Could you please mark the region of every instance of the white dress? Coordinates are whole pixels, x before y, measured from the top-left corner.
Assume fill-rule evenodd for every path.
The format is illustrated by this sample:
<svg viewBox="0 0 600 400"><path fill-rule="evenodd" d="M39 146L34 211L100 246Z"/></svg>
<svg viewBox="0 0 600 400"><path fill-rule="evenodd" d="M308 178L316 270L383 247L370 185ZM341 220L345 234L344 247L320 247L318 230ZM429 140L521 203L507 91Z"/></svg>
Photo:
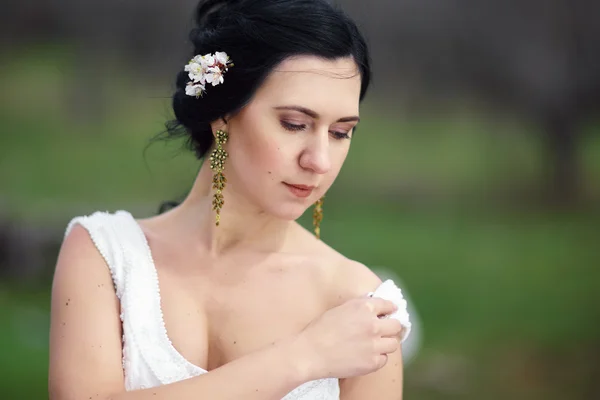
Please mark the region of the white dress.
<svg viewBox="0 0 600 400"><path fill-rule="evenodd" d="M120 304L123 333L122 359L126 390L149 388L190 378L208 372L185 359L175 348L167 335L161 307L158 277L148 242L139 224L129 212L121 210L114 213L97 211L91 215L73 218L68 224L65 237L77 222L88 231L93 242L109 267ZM339 400L339 386L337 378L327 378L304 383L285 396L283 400ZM373 295L395 301L399 305L399 309L392 317L398 318L406 328L402 340L406 338L410 330L410 323L406 309L406 304L399 289L388 279Z"/></svg>

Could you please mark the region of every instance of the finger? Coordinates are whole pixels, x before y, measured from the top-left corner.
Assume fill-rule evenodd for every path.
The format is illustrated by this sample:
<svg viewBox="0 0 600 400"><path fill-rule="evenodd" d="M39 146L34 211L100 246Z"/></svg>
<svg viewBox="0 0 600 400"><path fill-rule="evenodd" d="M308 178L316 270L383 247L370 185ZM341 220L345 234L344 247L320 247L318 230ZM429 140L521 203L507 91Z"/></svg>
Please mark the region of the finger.
<svg viewBox="0 0 600 400"><path fill-rule="evenodd" d="M400 335L402 331L403 326L398 320L389 318L391 319L382 319L378 321L378 331L382 337L395 337Z"/></svg>
<svg viewBox="0 0 600 400"><path fill-rule="evenodd" d="M368 302L370 310L377 316L391 314L397 310L397 306L393 302L379 298L369 298Z"/></svg>
<svg viewBox="0 0 600 400"><path fill-rule="evenodd" d="M380 354L376 356L376 363L375 361L376 366L375 370L381 369L382 367L386 365L388 358L387 354L385 353L380 353Z"/></svg>
<svg viewBox="0 0 600 400"><path fill-rule="evenodd" d="M399 340L396 338L384 337L377 340L376 345L376 351L380 354L389 354L395 352L399 347Z"/></svg>

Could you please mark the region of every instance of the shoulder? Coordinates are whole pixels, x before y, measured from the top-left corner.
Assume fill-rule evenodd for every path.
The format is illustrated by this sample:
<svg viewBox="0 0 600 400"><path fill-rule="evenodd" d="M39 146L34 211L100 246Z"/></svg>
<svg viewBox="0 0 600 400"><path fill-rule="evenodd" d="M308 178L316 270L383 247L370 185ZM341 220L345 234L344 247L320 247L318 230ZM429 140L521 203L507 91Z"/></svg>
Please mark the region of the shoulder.
<svg viewBox="0 0 600 400"><path fill-rule="evenodd" d="M96 248L87 230L81 225L75 224L69 227L61 246L58 254L58 258L55 271L55 280L58 275L65 275L65 279L77 279L82 277L76 278L76 274L79 269L78 266L85 263L86 265L103 263L102 257ZM97 269L92 266L91 269Z"/></svg>
<svg viewBox="0 0 600 400"><path fill-rule="evenodd" d="M95 235L91 234L89 223L85 222L80 224L74 218L69 224L58 254L53 276L52 293L52 298L61 298L82 299L94 298L92 289L103 288L114 297L115 292L111 272L107 265L111 259L98 244L98 238L94 239Z"/></svg>
<svg viewBox="0 0 600 400"><path fill-rule="evenodd" d="M326 284L326 293L333 306L340 304L352 298L359 297L375 290L382 282L380 278L367 266L360 262L349 258L324 242L315 238L310 232L303 228L299 229L299 236L294 237L296 246L298 242L304 243L303 250L313 258L318 259L320 273Z"/></svg>
<svg viewBox="0 0 600 400"><path fill-rule="evenodd" d="M335 296L334 301L335 305L340 304L352 298L363 296L368 293L375 290L382 282L380 278L368 267L362 263L340 255L340 259L335 266L330 287L331 293Z"/></svg>
<svg viewBox="0 0 600 400"><path fill-rule="evenodd" d="M99 241L98 226L100 226L103 212L95 212L94 214L78 216L72 218L67 225L59 254L59 261L68 263L72 260L81 260L89 261L93 259L97 259L101 261L101 255L98 251L97 246L97 242Z"/></svg>
<svg viewBox="0 0 600 400"><path fill-rule="evenodd" d="M93 235L93 231L103 226L117 223L124 220L133 218L130 212L123 210L119 210L114 212L104 211L96 211L90 214L77 216L73 217L68 223L65 232L65 239L71 232L71 231L75 226L80 225L87 230L91 237Z"/></svg>
<svg viewBox="0 0 600 400"><path fill-rule="evenodd" d="M61 249L69 249L73 247L79 248L80 251L99 252L105 258L107 258L106 249L110 240L111 227L123 223L126 218L131 218L131 214L125 210L120 210L113 213L106 211L96 211L90 214L77 216L73 217L68 223L65 230L63 243Z"/></svg>
<svg viewBox="0 0 600 400"><path fill-rule="evenodd" d="M78 224L73 224L66 233L58 254L57 261L54 273L54 283L58 280L72 282L99 280L103 282L110 282L111 277L109 271L105 266L108 262L107 257L98 247L88 229L82 225Z"/></svg>
<svg viewBox="0 0 600 400"><path fill-rule="evenodd" d="M120 210L115 212L97 211L91 214L72 218L67 225L59 254L57 269L75 269L69 274L75 276L80 268L89 274L97 270L98 274L104 276L108 271L113 278L115 286L121 288L124 277L124 249L134 244L135 236L135 221L130 213L124 210ZM126 242L132 242L126 247Z"/></svg>
<svg viewBox="0 0 600 400"><path fill-rule="evenodd" d="M375 290L382 282L380 278L366 265L358 261L350 259L324 243L320 243L320 248L318 252L323 272L326 278L326 288L329 306L334 307L350 299L362 296Z"/></svg>
<svg viewBox="0 0 600 400"><path fill-rule="evenodd" d="M59 274L68 272L67 276L74 278L79 276L80 273L87 274L99 273L103 277L106 273L106 266L112 264L114 256L110 250L110 239L107 228L111 223L117 217L117 213L111 213L103 211L97 211L91 214L73 217L68 223L65 230L63 241L60 248L55 273Z"/></svg>

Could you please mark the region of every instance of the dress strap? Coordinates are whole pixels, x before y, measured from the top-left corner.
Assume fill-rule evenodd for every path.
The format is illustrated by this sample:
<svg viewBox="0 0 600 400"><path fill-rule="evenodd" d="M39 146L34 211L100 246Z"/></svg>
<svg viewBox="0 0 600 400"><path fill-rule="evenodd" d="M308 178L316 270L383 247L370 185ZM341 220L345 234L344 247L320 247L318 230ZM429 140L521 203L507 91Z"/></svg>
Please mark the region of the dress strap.
<svg viewBox="0 0 600 400"><path fill-rule="evenodd" d="M127 212L123 211L119 211L113 214L108 212L97 211L92 214L87 216L79 216L72 219L68 224L65 233L65 237L69 234L75 225L78 224L85 228L90 236L95 246L105 261L110 271L117 296L121 299L125 290L126 273L125 262L126 257L124 243L126 243L127 227L130 223L127 219Z"/></svg>
<svg viewBox="0 0 600 400"><path fill-rule="evenodd" d="M138 386L135 382L144 381L143 387L149 387L158 384L165 384L189 378L207 372L185 359L175 348L168 337L162 313L158 276L148 241L140 225L129 212L121 210L114 213L96 212L90 216L76 217L70 222L66 233L68 234L74 224L79 223L87 229L94 243L110 268L117 295L120 301L122 327L123 331L123 364L125 375L125 385L128 390Z"/></svg>

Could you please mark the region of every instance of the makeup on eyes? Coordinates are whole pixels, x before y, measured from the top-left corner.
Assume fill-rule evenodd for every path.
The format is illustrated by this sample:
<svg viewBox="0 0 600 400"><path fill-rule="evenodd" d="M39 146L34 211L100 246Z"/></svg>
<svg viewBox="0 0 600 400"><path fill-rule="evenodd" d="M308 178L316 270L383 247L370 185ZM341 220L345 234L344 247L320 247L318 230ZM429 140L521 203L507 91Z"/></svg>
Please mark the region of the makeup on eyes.
<svg viewBox="0 0 600 400"><path fill-rule="evenodd" d="M298 115L306 116L310 117L310 123L314 120L318 120L322 117L315 111L305 107L297 105L284 105L273 107L273 109L278 110L291 111L293 114L284 115L283 117L285 121L280 122L284 128L289 127L289 130L298 131L304 129L299 127L303 124L306 129L306 123L299 122ZM337 137L350 137L349 133L353 130L360 121L360 117L357 115L353 115L340 118L334 122L337 123L355 123L337 130L333 130L332 133Z"/></svg>
<svg viewBox="0 0 600 400"><path fill-rule="evenodd" d="M292 132L301 131L305 130L307 128L307 124L298 122L292 122L285 120L280 120L281 126L285 129ZM348 131L342 130L331 130L330 133L337 139L349 139L352 128Z"/></svg>

